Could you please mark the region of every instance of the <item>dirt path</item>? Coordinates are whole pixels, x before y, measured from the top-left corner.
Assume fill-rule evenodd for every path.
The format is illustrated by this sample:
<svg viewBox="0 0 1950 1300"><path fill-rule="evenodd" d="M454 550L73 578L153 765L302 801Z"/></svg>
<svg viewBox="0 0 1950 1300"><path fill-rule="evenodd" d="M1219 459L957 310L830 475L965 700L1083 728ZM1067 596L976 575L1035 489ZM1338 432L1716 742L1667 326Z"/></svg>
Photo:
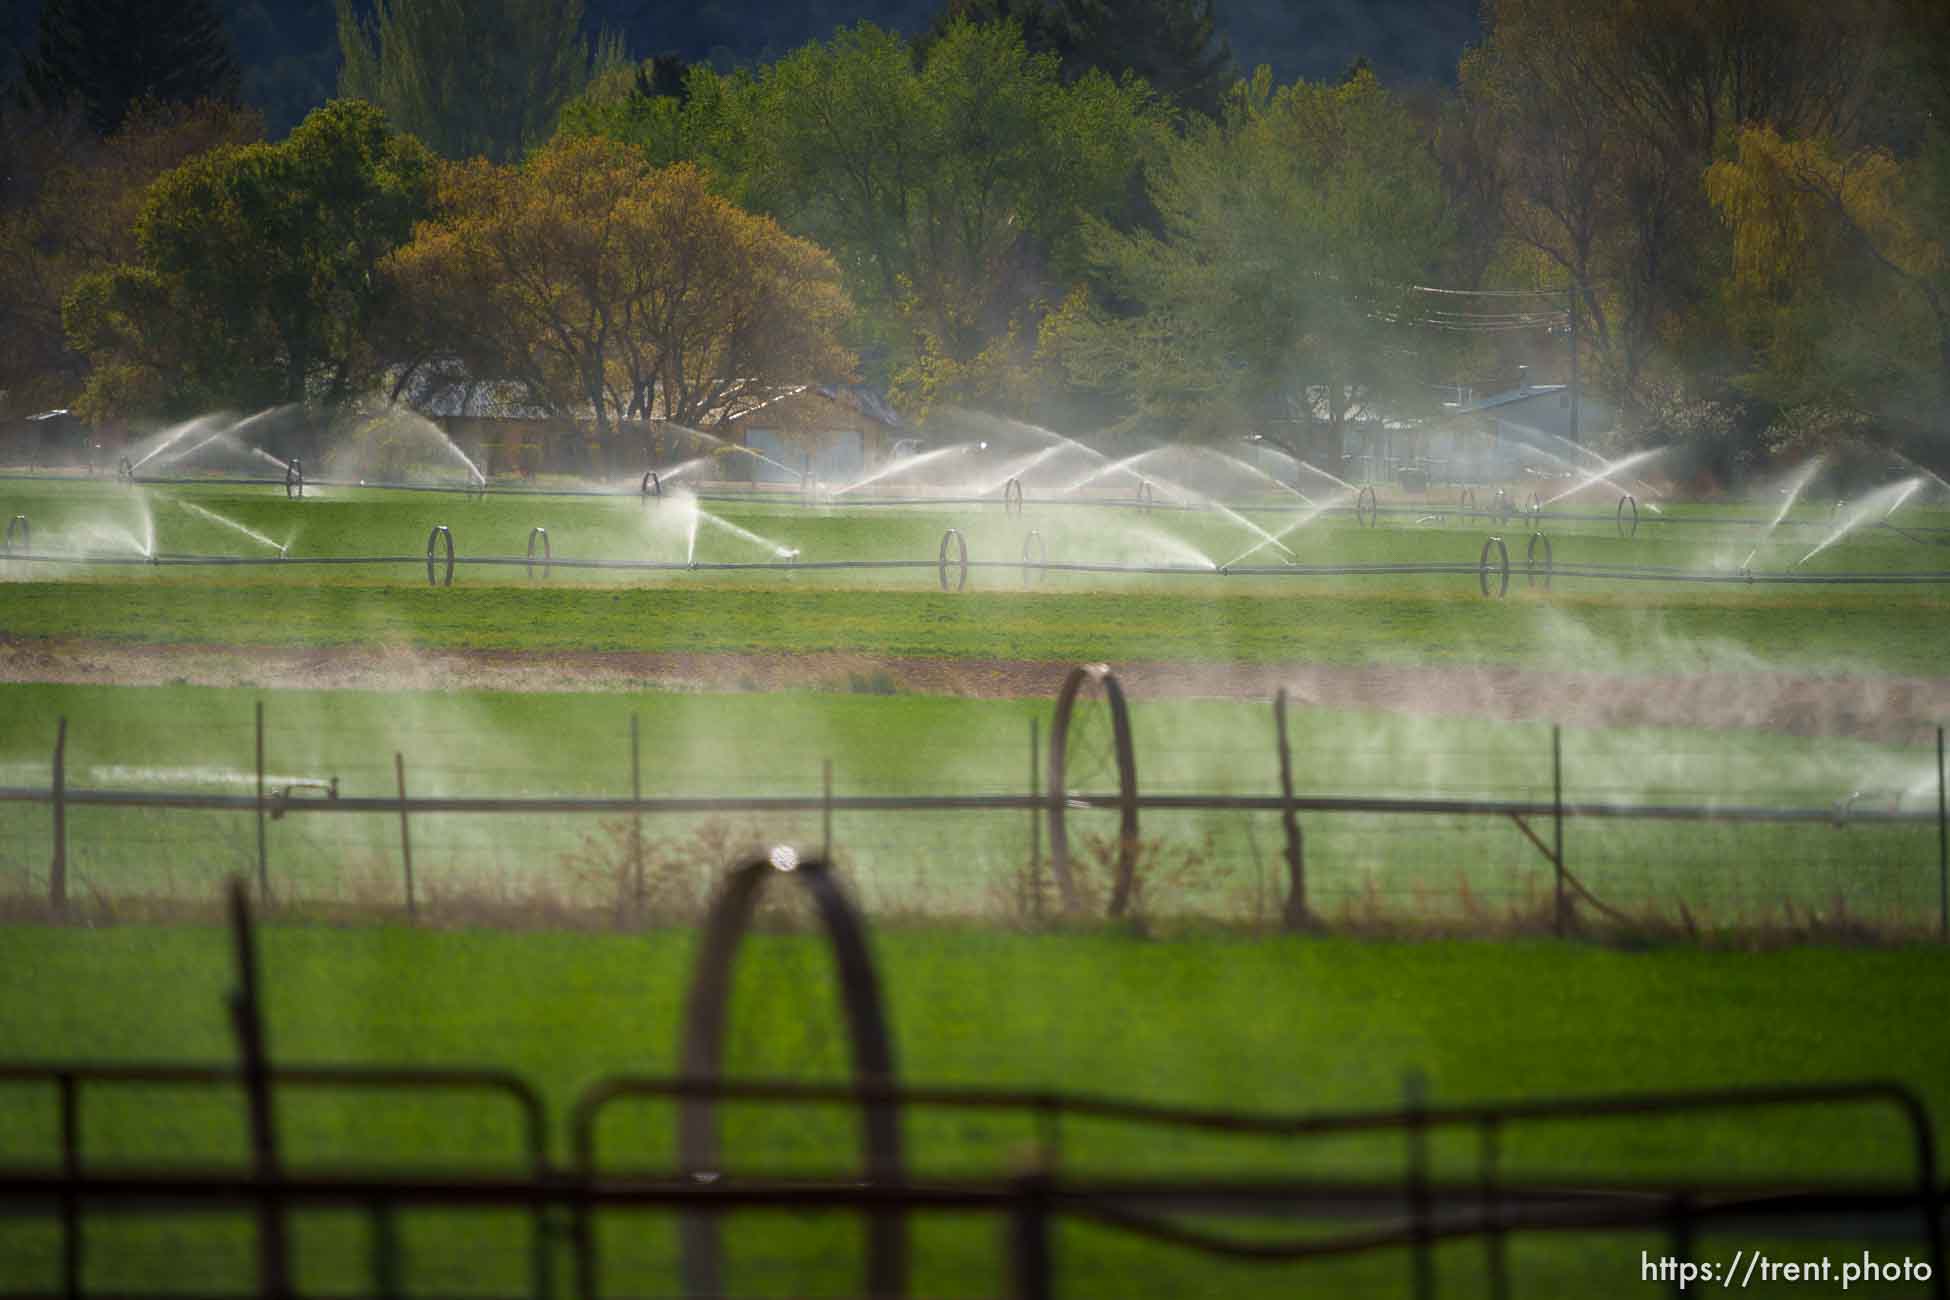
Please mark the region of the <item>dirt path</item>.
<svg viewBox="0 0 1950 1300"><path fill-rule="evenodd" d="M1070 664L1019 660L885 658L858 654L743 654L545 653L381 647L241 650L220 645L128 645L95 641L0 639L0 681L132 685L191 684L229 687L496 690L525 692L657 689L712 691L853 690L888 684L903 692L989 698L1053 696ZM1135 662L1116 665L1127 692L1136 700L1159 696L1267 698L1284 685L1299 705L1499 719L1554 720L1581 725L1750 727L1803 735L1838 735L1923 744L1950 713L1950 678L1905 678L1752 672L1685 675L1624 675L1537 671L1506 667L1262 665Z"/></svg>

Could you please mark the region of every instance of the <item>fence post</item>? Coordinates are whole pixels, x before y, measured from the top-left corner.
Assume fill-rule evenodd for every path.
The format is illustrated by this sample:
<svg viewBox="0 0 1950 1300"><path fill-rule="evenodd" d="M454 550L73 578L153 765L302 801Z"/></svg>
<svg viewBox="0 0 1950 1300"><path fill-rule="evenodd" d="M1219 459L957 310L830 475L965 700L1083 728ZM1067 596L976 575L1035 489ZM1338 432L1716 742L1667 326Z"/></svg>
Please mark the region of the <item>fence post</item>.
<svg viewBox="0 0 1950 1300"><path fill-rule="evenodd" d="M1277 691L1274 702L1275 731L1282 799L1282 822L1285 839L1290 885L1283 916L1283 927L1290 930L1305 929L1309 921L1305 880L1304 840L1293 805L1294 793L1286 720L1287 690L1283 687Z"/></svg>
<svg viewBox="0 0 1950 1300"><path fill-rule="evenodd" d="M1945 768L1945 728L1939 724L1937 731L1939 862L1939 941L1950 942L1950 798L1947 798Z"/></svg>
<svg viewBox="0 0 1950 1300"><path fill-rule="evenodd" d="M1551 743L1553 788L1554 933L1561 937L1567 930L1569 901L1566 890L1563 838L1563 792L1561 750L1561 726L1554 723L1551 730Z"/></svg>
<svg viewBox="0 0 1950 1300"><path fill-rule="evenodd" d="M259 896L261 904L268 908L271 902L268 874L268 860L265 806L265 729L263 700L255 701L255 808Z"/></svg>
<svg viewBox="0 0 1950 1300"><path fill-rule="evenodd" d="M65 745L67 724L63 715L57 722L57 739L52 762L52 788L53 845L49 879L50 905L58 915L65 912L67 900L66 878L65 795Z"/></svg>
<svg viewBox="0 0 1950 1300"><path fill-rule="evenodd" d="M1426 1117L1428 1096L1426 1079L1419 1071L1410 1069L1404 1077L1404 1096L1408 1147L1405 1189L1413 1246L1412 1263L1413 1293L1418 1300L1433 1300L1435 1292L1433 1208L1429 1184L1430 1174L1429 1143Z"/></svg>
<svg viewBox="0 0 1950 1300"><path fill-rule="evenodd" d="M632 883L636 916L641 921L646 901L642 844L641 811L633 808L631 845ZM642 799L640 773L639 715L633 711L630 718L631 778L632 800L639 805Z"/></svg>
<svg viewBox="0 0 1950 1300"><path fill-rule="evenodd" d="M290 1266L285 1204L276 1189L281 1173L273 1104L271 1070L263 1022L254 939L250 921L245 883L234 876L230 883L230 909L238 969L238 988L230 1000L233 1026L239 1042L241 1079L244 1084L247 1120L253 1152L253 1173L259 1187L257 1261L258 1295L269 1300L285 1300L290 1294Z"/></svg>
<svg viewBox="0 0 1950 1300"><path fill-rule="evenodd" d="M407 802L407 794L402 753L396 751L395 759L399 804L400 832L403 860L406 909L410 920L416 919L416 903Z"/></svg>
<svg viewBox="0 0 1950 1300"><path fill-rule="evenodd" d="M822 858L830 863L832 850L832 762L829 758L822 760L823 803L822 808Z"/></svg>
<svg viewBox="0 0 1950 1300"><path fill-rule="evenodd" d="M1015 1184L1010 1234L1011 1266L1016 1300L1048 1300L1052 1290L1053 1254L1048 1222L1050 1194L1048 1175L1037 1173L1018 1180Z"/></svg>
<svg viewBox="0 0 1950 1300"><path fill-rule="evenodd" d="M1038 921L1042 918L1042 896L1040 855L1041 845L1041 817L1044 810L1032 803L1029 818L1030 837L1029 890L1029 905L1031 916ZM1041 788L1041 768L1039 742L1039 719L1033 715L1029 720L1029 793L1032 800L1038 799Z"/></svg>

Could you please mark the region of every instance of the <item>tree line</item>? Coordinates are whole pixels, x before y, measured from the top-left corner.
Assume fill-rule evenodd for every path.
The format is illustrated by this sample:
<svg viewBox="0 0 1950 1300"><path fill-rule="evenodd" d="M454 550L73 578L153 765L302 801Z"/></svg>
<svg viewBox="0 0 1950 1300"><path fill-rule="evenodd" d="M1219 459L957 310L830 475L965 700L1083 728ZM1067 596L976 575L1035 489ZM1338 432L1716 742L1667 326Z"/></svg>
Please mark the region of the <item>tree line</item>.
<svg viewBox="0 0 1950 1300"><path fill-rule="evenodd" d="M275 144L236 102L234 67L178 50L194 77L136 79L129 93L59 96L61 77L86 85L85 49L62 70L57 39L26 62L37 93L6 108L0 224L0 384L14 413L59 402L102 420L304 401L331 409L491 388L528 408L608 429L646 416L704 423L785 384L858 379L888 388L908 413L971 405L1061 427L1220 438L1283 421L1332 445L1353 413L1433 414L1445 383L1492 384L1522 364L1553 378L1570 368L1622 410L1622 439L1687 439L1722 477L1839 440L1869 440L1941 463L1950 374L1950 12L1928 0L1491 0L1451 89L1390 90L1361 64L1320 82L1235 74L1208 0L1146 0L1147 22L1112 21L1103 0L953 0L914 38L861 22L750 69L623 58L615 42L586 36L576 4L382 0L367 14L340 3L341 95Z"/></svg>

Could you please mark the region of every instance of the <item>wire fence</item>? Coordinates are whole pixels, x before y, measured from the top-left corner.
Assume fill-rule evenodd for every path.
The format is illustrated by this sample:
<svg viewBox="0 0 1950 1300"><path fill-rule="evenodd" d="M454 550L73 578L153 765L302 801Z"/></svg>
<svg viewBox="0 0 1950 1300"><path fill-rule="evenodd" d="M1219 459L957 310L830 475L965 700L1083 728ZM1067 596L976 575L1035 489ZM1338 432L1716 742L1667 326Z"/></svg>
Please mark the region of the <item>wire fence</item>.
<svg viewBox="0 0 1950 1300"><path fill-rule="evenodd" d="M548 728L548 697L529 697L531 714L498 721L456 701L443 713L379 701L401 730L364 723L352 708L279 697L241 718L186 711L183 719L54 721L41 760L26 756L18 730L0 765L0 877L14 896L62 911L140 901L207 903L232 873L248 877L269 902L419 913L475 907L646 922L697 916L721 863L752 844L790 842L831 855L871 914L1025 922L1101 914L1204 918L1258 926L1439 921L1571 930L1583 919L1701 929L1822 926L1950 935L1950 842L1940 728L1882 743L1738 732L1560 726L1359 714L1309 715L1290 729L1283 702L1157 701L1127 711L1093 684L1068 717L1060 757L1050 721L1017 713L888 738L831 736L838 759L799 748L793 728L762 710L716 743L615 710L595 733L566 719L554 751L511 738Z"/></svg>

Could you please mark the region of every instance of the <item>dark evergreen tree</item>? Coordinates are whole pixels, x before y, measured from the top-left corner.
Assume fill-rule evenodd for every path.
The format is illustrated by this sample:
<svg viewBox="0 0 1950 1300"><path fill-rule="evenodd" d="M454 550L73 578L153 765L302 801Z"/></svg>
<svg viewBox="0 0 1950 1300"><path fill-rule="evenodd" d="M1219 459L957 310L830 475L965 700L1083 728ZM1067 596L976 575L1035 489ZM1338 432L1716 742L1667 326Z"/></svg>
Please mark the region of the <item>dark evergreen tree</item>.
<svg viewBox="0 0 1950 1300"><path fill-rule="evenodd" d="M949 0L922 41L924 47L958 19L973 22L1014 21L1022 28L1026 45L1033 53L1052 52L1059 58L1065 78L1072 81L1094 67L1116 79L1128 72L1141 76L1159 93L1182 108L1214 116L1235 71L1229 45L1219 32L1213 0Z"/></svg>
<svg viewBox="0 0 1950 1300"><path fill-rule="evenodd" d="M137 102L192 103L201 100L237 103L240 86L239 70L219 13L210 0L45 0L22 78L26 98L50 108L66 104L79 107L93 129L104 136L113 132Z"/></svg>

